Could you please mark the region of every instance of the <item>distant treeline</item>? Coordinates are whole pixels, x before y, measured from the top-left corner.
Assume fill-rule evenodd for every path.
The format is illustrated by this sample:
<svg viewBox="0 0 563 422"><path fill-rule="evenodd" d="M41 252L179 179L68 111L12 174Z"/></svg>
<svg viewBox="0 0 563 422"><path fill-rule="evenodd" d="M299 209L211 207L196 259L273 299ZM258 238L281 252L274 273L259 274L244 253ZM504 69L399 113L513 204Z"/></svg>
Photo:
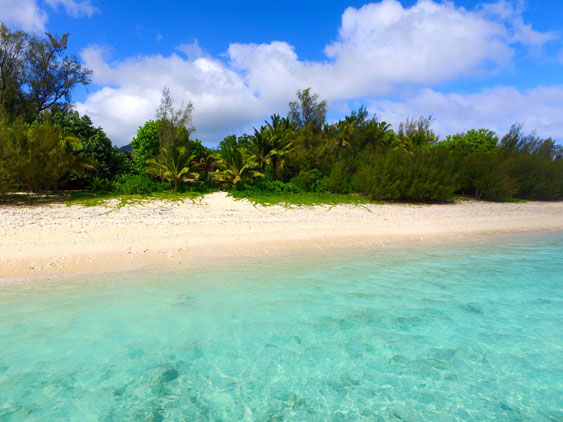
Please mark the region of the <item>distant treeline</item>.
<svg viewBox="0 0 563 422"><path fill-rule="evenodd" d="M131 145L132 151L118 151L101 128L94 127L90 119L72 111L70 93L75 86L90 83L91 72L83 68L75 57L65 55L68 35L40 38L21 32L12 32L0 23L0 195L17 190L38 191L66 188L104 190L116 190L123 193L148 193L154 191L211 188L284 192L313 192L356 193L383 200L432 201L450 201L457 195L471 196L478 199L503 200L513 198L546 200L563 198L563 148L551 140L523 133L521 125L515 124L501 139L491 130L477 129L439 139L431 128L432 118L407 119L394 130L390 125L367 113L363 107L335 123L326 123L326 103L308 89L298 91L296 101L290 103L287 117L274 115L251 134L226 137L216 149L207 148L193 136L192 103L175 106L168 88L164 89L161 104L154 119L141 126Z"/></svg>

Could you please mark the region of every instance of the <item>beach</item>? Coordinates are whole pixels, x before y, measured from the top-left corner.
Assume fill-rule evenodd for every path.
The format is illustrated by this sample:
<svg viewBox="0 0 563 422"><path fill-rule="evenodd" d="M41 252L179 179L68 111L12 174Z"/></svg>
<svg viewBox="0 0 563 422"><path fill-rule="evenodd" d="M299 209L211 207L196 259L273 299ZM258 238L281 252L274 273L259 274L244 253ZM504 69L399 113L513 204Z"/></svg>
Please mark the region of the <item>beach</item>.
<svg viewBox="0 0 563 422"><path fill-rule="evenodd" d="M0 279L27 278L131 269L149 265L193 266L203 262L219 262L222 258L257 257L312 250L323 252L338 248L365 248L407 242L455 240L460 241L486 236L563 230L563 202L496 203L466 200L450 204L415 205L403 204L315 206L309 207L258 206L244 200L236 201L225 193L219 192L206 195L202 200L177 202L155 200L118 207L116 199L104 205L90 207L60 204L25 206L5 205L0 207Z"/></svg>

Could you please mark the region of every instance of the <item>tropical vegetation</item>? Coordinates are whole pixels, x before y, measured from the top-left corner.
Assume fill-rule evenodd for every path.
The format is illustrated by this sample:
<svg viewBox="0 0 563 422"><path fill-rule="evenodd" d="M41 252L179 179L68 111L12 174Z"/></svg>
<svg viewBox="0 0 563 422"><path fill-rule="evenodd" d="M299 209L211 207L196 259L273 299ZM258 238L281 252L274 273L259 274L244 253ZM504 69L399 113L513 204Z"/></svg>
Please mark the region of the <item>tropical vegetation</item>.
<svg viewBox="0 0 563 422"><path fill-rule="evenodd" d="M113 192L128 195L156 192L203 192L224 188L237 198L247 197L258 203L325 203L380 201L450 201L462 195L485 200L529 199L550 200L563 198L563 148L552 139L526 133L518 122L503 137L484 127L440 138L432 129L432 117L408 118L395 128L361 107L339 121L327 122L327 104L308 88L298 91L285 116L275 114L249 134L227 136L214 148L209 148L196 138L192 117L194 106L190 101L177 106L169 89L165 87L154 119L142 123L128 150L118 151L101 127L96 127L87 115L81 115L72 108L71 93L75 87L90 84L92 72L82 66L76 57L66 54L69 34L40 37L20 31L13 32L0 23L0 197L12 192L69 191Z"/></svg>

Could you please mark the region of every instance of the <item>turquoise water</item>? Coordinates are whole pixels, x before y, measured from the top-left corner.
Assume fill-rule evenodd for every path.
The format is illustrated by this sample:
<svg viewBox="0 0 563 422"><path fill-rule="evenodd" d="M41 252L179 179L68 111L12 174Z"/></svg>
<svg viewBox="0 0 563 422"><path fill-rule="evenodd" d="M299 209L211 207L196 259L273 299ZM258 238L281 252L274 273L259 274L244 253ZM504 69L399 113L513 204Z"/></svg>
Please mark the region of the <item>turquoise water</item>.
<svg viewBox="0 0 563 422"><path fill-rule="evenodd" d="M331 257L307 257L243 263L219 270L160 274L150 271L99 277L80 283L62 283L31 287L0 286L0 421L481 421L563 421L563 235L547 235L462 246L409 246Z"/></svg>

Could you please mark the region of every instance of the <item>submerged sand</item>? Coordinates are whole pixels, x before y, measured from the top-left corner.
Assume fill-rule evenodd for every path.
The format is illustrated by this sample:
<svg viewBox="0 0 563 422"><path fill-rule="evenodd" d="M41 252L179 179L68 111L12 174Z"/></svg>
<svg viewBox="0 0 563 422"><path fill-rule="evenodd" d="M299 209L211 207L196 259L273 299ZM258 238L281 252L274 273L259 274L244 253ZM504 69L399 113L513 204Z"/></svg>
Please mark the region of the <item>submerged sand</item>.
<svg viewBox="0 0 563 422"><path fill-rule="evenodd" d="M57 205L23 206L0 206L0 279L118 270L156 264L190 265L203 260L243 256L264 256L304 250L325 250L341 247L371 247L400 242L465 239L484 235L563 230L563 202L494 203L467 201L441 205L410 205L406 204L317 206L309 207L255 206L245 200L236 201L223 192L205 195L201 202L184 202L154 201L118 208L114 203L93 207Z"/></svg>

